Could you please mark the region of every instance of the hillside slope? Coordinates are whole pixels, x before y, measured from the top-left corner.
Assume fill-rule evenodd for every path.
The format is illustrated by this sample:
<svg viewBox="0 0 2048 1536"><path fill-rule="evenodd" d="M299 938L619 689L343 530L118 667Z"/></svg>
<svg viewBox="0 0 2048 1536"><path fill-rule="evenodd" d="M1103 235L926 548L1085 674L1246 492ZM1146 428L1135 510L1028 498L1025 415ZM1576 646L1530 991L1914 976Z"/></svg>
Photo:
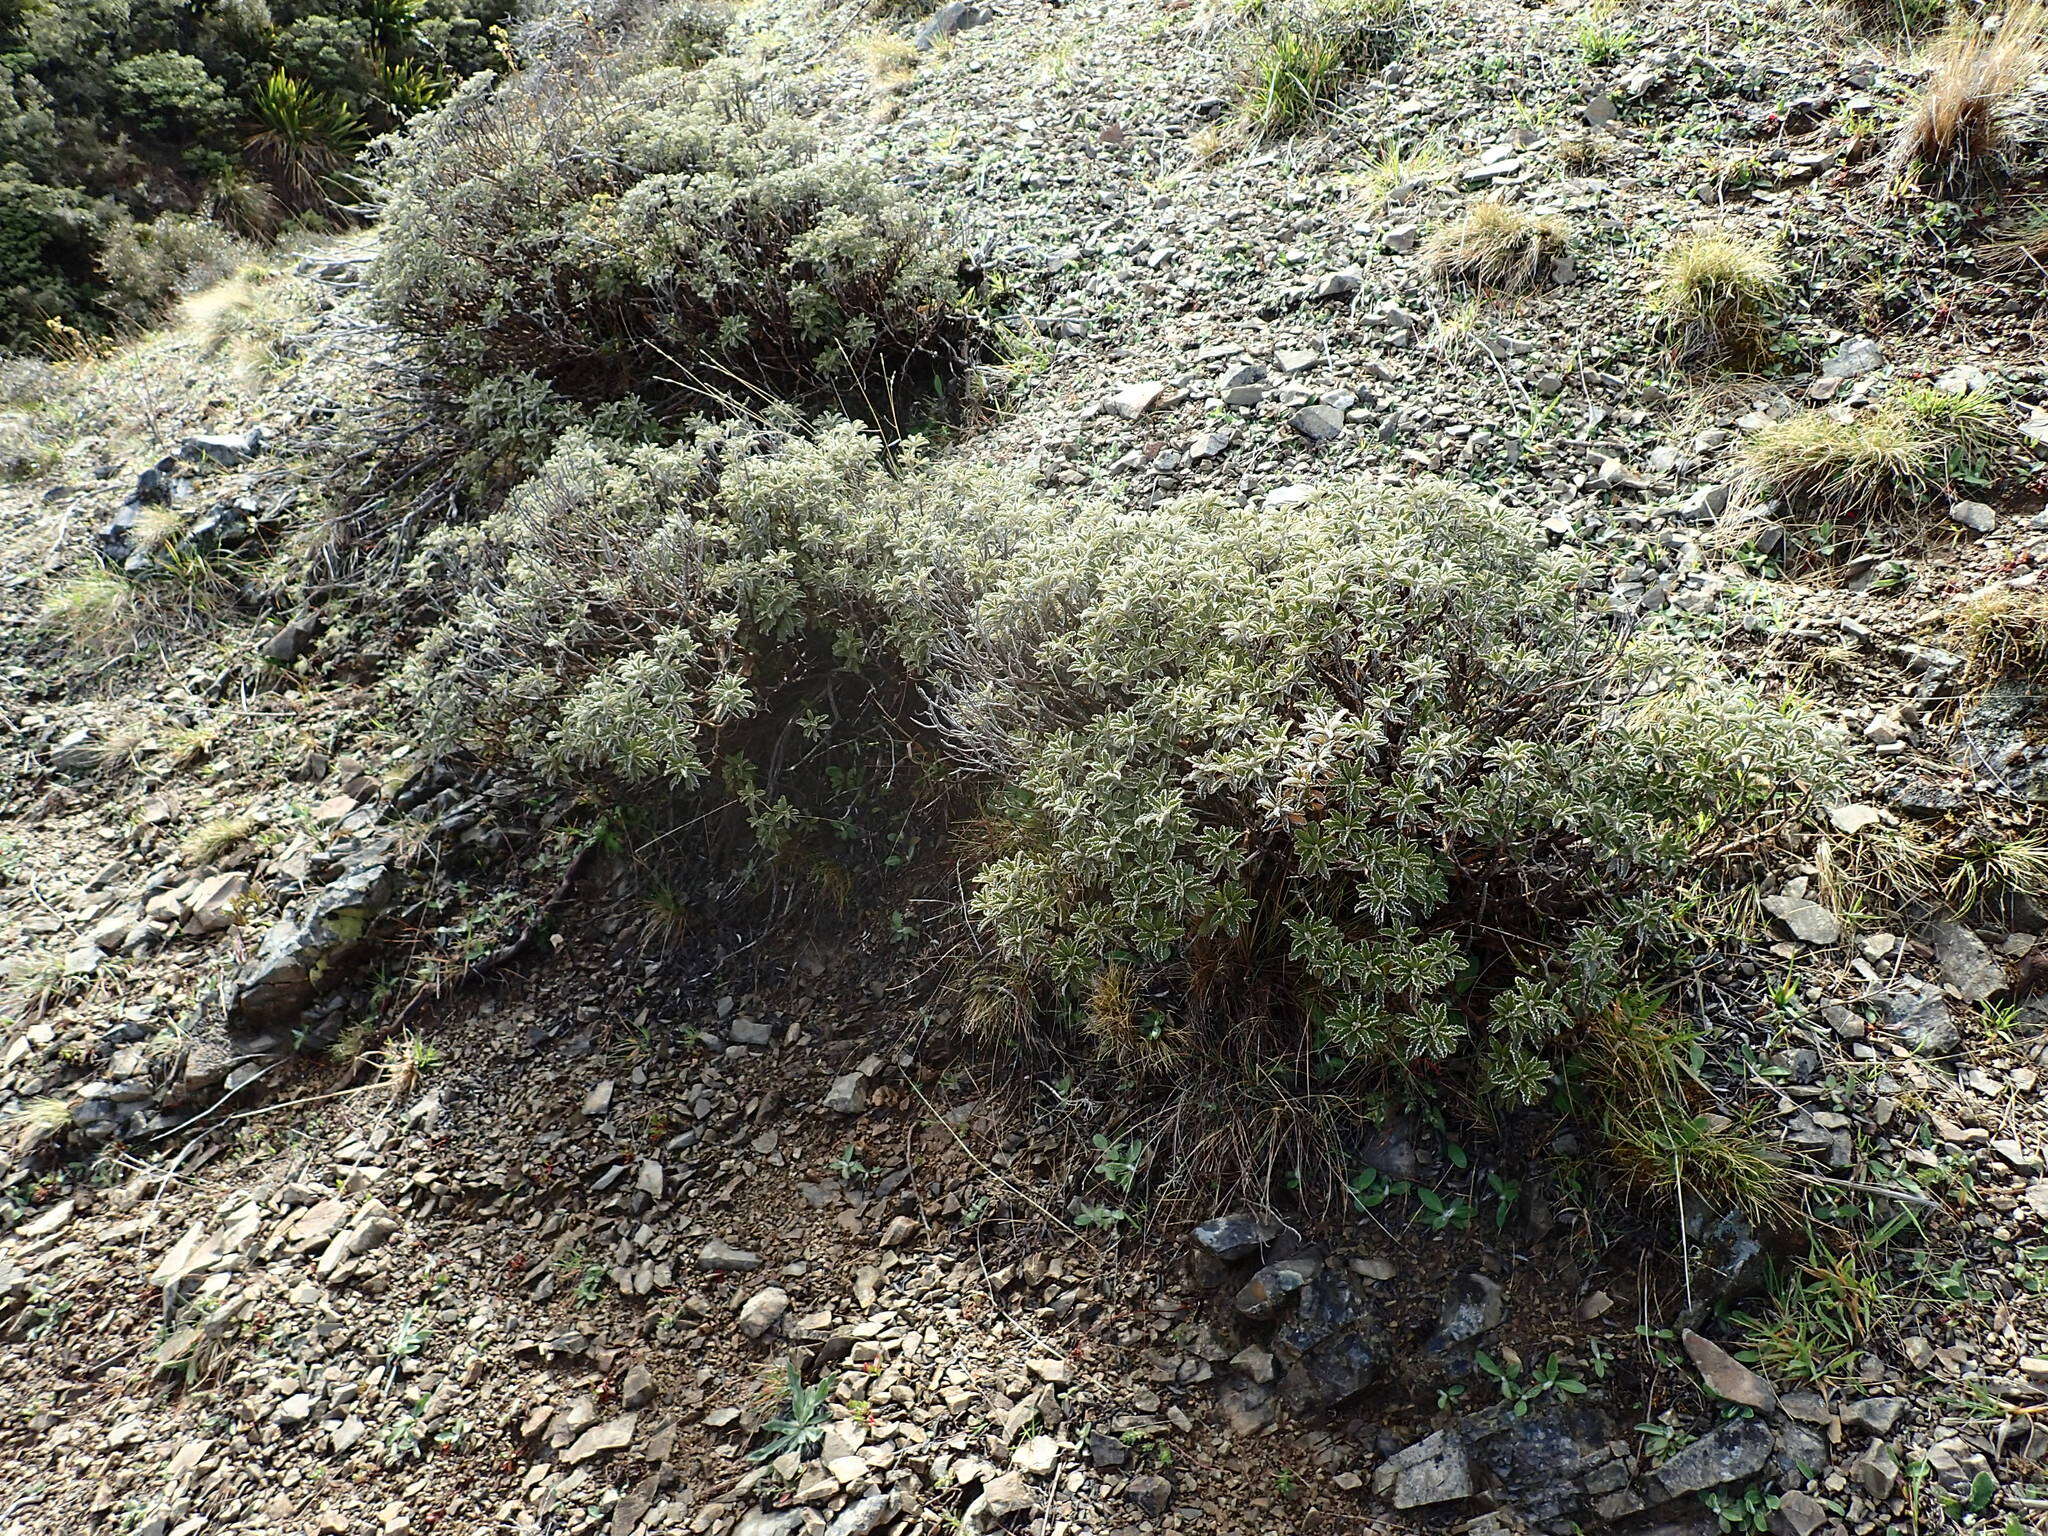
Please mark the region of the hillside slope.
<svg viewBox="0 0 2048 1536"><path fill-rule="evenodd" d="M1713 837L1750 885L1698 918L1712 940L1670 989L1690 1140L1758 1151L1748 1207L1605 1166L1617 1128L1432 1099L1383 1117L1327 1189L1252 1132L1263 1165L1229 1179L1181 1148L1160 1079L996 1040L960 994L954 893L920 861L981 835L977 817L923 824L837 904L683 879L632 819L477 755L430 751L404 660L473 574L408 525L467 525L564 435L558 416L448 417L409 341L365 297L375 231L204 295L180 322L108 353L8 368L0 522L5 767L0 919L12 980L0 1084L11 1127L0 1187L0 1532L665 1531L772 1536L939 1530L2027 1532L2048 1519L2048 1237L2039 1082L2046 1003L2039 567L2048 556L2048 273L2019 236L2042 179L2048 76L2018 72L2001 177L1954 199L1905 194L1886 147L1931 69L1882 17L1818 7L1543 6L1469 0L1372 9L1386 33L1293 134L1245 125L1243 73L1289 12L1127 3L961 5L907 19L767 0L732 16L724 45L760 72L760 110L798 115L937 219L985 277L994 342L929 431L935 463L1131 513L1207 492L1249 525L1351 487L1450 478L1586 557L1588 632L1633 631L1841 727L1845 774L1790 827ZM1757 442L1838 406L1842 427L1974 397L1998 403L1994 449L1945 458L1907 504L1833 520L1761 484ZM1649 302L1673 252L1702 231L1769 254L1783 275L1760 352L1736 366L1658 324ZM1524 214L1496 282L1466 283L1475 202ZM452 439L505 461L405 455ZM591 27L593 59L639 46Z"/></svg>

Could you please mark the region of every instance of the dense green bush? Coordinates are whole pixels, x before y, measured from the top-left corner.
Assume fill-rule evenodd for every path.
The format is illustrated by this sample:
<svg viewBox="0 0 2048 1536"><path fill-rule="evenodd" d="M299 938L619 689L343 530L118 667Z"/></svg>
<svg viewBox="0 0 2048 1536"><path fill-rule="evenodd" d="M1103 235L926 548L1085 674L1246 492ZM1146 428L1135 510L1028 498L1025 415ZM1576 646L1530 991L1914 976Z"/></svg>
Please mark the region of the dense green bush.
<svg viewBox="0 0 2048 1536"><path fill-rule="evenodd" d="M938 240L926 219L859 163L822 154L803 125L759 109L759 82L717 62L696 71L668 67L625 79L533 73L504 81L473 79L440 111L415 123L388 158L385 254L375 279L383 311L462 380L532 374L575 401L600 402L633 397L659 408L827 399L873 417L948 369L966 337L961 259Z"/></svg>
<svg viewBox="0 0 2048 1536"><path fill-rule="evenodd" d="M1835 763L1831 735L1815 717L1765 704L1660 648L1614 638L1578 613L1575 566L1548 552L1525 518L1441 485L1396 492L1352 484L1259 517L1215 498L1138 511L1050 502L996 476L883 471L874 443L844 427L807 439L710 437L685 448L629 450L571 441L485 531L435 555L437 579L469 571L469 597L417 660L416 692L440 739L527 765L556 780L740 796L760 827L785 828L810 812L762 778L792 732L826 729L817 704L832 677L914 687L923 707L887 715L929 721L925 743L992 808L971 913L1009 995L1052 1000L1130 1065L1299 1063L1312 1079L1351 1085L1466 1063L1489 1093L1524 1102L1546 1089L1559 1040L1615 1002L1645 948L1672 934L1683 895L1715 879L1711 850L1783 813Z"/></svg>
<svg viewBox="0 0 2048 1536"><path fill-rule="evenodd" d="M113 280L143 245L163 273L179 242L161 239L163 215L221 215L243 234L267 233L282 211L325 212L332 200L354 201L358 191L344 173L370 132L389 128L443 97L456 80L499 59L494 31L509 19L515 0L179 0L9 0L0 6L0 346L33 343L53 316L83 329L136 320L136 289ZM292 114L279 114L279 91Z"/></svg>

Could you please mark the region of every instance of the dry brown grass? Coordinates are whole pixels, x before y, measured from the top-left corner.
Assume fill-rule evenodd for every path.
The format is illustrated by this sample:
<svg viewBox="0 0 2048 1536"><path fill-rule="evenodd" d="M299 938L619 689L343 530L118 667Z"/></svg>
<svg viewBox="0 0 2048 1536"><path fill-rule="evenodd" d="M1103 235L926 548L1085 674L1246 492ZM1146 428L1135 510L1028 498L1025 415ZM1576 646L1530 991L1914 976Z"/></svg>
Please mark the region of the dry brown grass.
<svg viewBox="0 0 2048 1536"><path fill-rule="evenodd" d="M1992 30L1978 15L1958 15L1931 50L1935 73L1896 129L1889 157L1889 167L1902 184L1942 193L1959 193L1997 174L2006 161L2014 133L2015 97L2048 59L2048 10L2035 0L2010 7Z"/></svg>
<svg viewBox="0 0 2048 1536"><path fill-rule="evenodd" d="M1752 360L1763 348L1786 289L1786 279L1773 246L1722 230L1698 235L1674 247L1662 260L1648 299L1651 310L1687 354L1718 353L1738 362Z"/></svg>
<svg viewBox="0 0 2048 1536"><path fill-rule="evenodd" d="M1561 217L1534 215L1492 198L1472 202L1463 218L1433 233L1423 249L1421 262L1426 273L1442 283L1492 290L1523 291L1536 287L1549 263L1564 252L1569 242L1569 228Z"/></svg>
<svg viewBox="0 0 2048 1536"><path fill-rule="evenodd" d="M2012 676L2048 677L2048 589L1998 587L1976 594L1962 605L1957 616L1958 640L1968 660L1970 676L1978 682L1989 682Z"/></svg>
<svg viewBox="0 0 2048 1536"><path fill-rule="evenodd" d="M187 867L196 867L213 863L248 840L258 828L254 818L243 816L215 818L199 826L182 841L179 848L180 861Z"/></svg>

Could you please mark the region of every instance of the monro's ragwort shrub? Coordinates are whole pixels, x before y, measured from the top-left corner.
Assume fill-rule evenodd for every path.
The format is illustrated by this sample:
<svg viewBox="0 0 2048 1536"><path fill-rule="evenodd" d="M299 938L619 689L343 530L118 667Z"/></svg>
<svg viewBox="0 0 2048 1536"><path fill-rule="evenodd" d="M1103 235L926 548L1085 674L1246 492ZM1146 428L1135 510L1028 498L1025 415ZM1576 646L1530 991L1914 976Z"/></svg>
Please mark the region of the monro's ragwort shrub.
<svg viewBox="0 0 2048 1536"><path fill-rule="evenodd" d="M843 425L811 436L716 432L685 448L627 450L571 441L479 541L476 587L418 664L443 743L499 752L560 779L761 794L761 746L810 728L828 682L847 700L908 686L920 705L885 710L892 731L918 733L991 812L970 901L988 966L1137 1066L1280 1061L1330 1086L1457 1071L1510 1102L1544 1092L1561 1039L1611 1006L1688 891L1710 883L1729 828L1782 814L1834 760L1830 736L1810 715L1766 704L1665 650L1590 626L1576 608L1577 571L1516 514L1449 487L1331 486L1312 501L1259 514L1215 497L1138 510L1058 502L990 472L885 469L873 440Z"/></svg>
<svg viewBox="0 0 2048 1536"><path fill-rule="evenodd" d="M759 85L730 59L704 66L591 79L542 72L499 81L478 76L395 145L386 161L386 252L376 280L384 313L459 375L536 375L568 398L594 403L627 397L696 410L785 399L825 401L874 419L951 367L966 337L963 265L916 210L858 162L822 153L809 130L789 117L761 111Z"/></svg>

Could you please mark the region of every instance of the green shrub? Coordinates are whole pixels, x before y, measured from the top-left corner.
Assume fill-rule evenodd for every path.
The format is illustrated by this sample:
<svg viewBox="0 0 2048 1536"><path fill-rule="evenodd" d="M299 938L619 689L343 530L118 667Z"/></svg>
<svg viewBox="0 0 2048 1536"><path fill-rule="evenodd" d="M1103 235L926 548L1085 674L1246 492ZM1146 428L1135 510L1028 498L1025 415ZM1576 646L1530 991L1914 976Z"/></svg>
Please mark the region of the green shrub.
<svg viewBox="0 0 2048 1536"><path fill-rule="evenodd" d="M92 202L76 192L31 181L10 165L0 165L0 345L33 343L46 337L46 320L73 313L85 302L94 278L94 264L104 228L118 215L105 205Z"/></svg>
<svg viewBox="0 0 2048 1536"><path fill-rule="evenodd" d="M1528 520L1441 485L1396 492L1353 484L1257 518L1219 499L1137 510L1050 502L990 476L884 473L873 442L841 428L805 441L709 436L689 448L629 450L572 440L489 528L444 552L434 577L470 572L459 615L422 649L412 677L435 739L525 764L565 784L617 783L739 800L764 838L820 815L773 765L853 698L867 698L880 740L912 736L991 807L970 906L1006 995L1039 998L1129 1065L1182 1074L1205 1062L1253 1076L1291 1062L1325 1090L1471 1069L1486 1091L1519 1103L1544 1092L1561 1045L1582 1022L1608 1012L1736 825L1753 834L1833 768L1832 735L1812 716L1763 704L1664 650L1614 639L1579 613L1577 568L1547 551Z"/></svg>
<svg viewBox="0 0 2048 1536"><path fill-rule="evenodd" d="M387 159L386 239L375 287L384 312L461 378L525 372L547 380L567 398L596 402L635 396L657 405L758 405L764 399L832 400L870 417L951 366L967 338L961 258L942 244L924 218L858 163L820 155L806 128L757 109L758 83L716 64L694 73L667 68L629 79L472 79L443 110L419 121Z"/></svg>
<svg viewBox="0 0 2048 1536"><path fill-rule="evenodd" d="M207 73L204 62L188 54L164 51L137 55L118 64L111 75L124 96L128 112L144 131L159 137L181 136L198 137L217 132L230 119L231 111L224 85Z"/></svg>
<svg viewBox="0 0 2048 1536"><path fill-rule="evenodd" d="M389 128L440 99L452 81L498 59L491 31L510 19L514 0L166 0L0 0L0 306L0 346L35 345L52 317L88 333L133 321L134 296L106 286L102 271L125 264L150 237L126 230L127 220L151 228L164 213L219 212L241 235L268 237L281 221L280 199L327 222L337 189L356 199L346 176L371 127Z"/></svg>
<svg viewBox="0 0 2048 1536"><path fill-rule="evenodd" d="M99 254L98 268L105 290L99 305L132 325L145 325L159 317L180 295L211 284L233 272L248 252L221 227L183 215L166 213L146 225L123 219L112 224Z"/></svg>

